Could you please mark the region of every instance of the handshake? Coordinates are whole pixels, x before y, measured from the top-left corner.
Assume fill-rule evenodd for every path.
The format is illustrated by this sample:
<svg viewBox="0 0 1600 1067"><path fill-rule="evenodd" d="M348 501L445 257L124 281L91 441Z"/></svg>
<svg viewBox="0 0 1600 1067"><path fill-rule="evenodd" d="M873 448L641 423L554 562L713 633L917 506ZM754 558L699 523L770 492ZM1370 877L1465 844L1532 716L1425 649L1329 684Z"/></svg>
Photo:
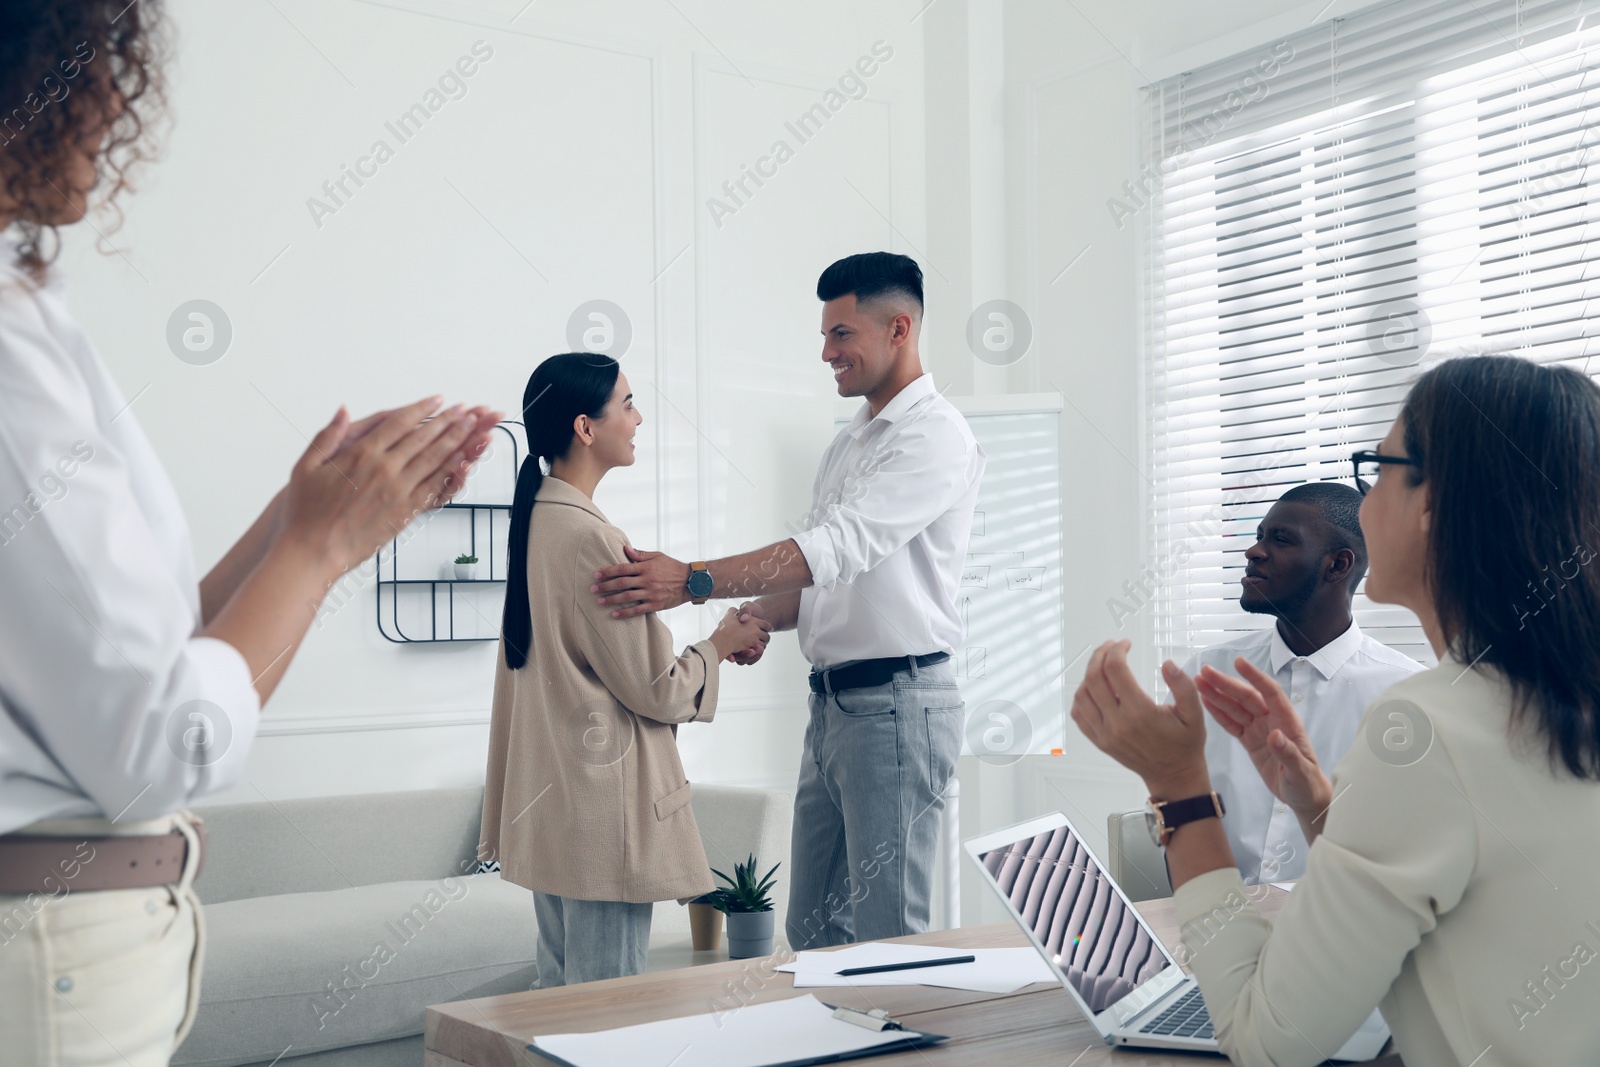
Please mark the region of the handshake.
<svg viewBox="0 0 1600 1067"><path fill-rule="evenodd" d="M774 624L765 617L759 601L747 601L738 608L728 610L709 639L716 645L720 658L739 665L752 665L760 659L770 639Z"/></svg>
<svg viewBox="0 0 1600 1067"><path fill-rule="evenodd" d="M598 570L589 591L597 596L597 606L612 608L611 618L622 619L673 608L690 600L687 584L689 565L660 552L641 551L630 545L623 546L627 561ZM719 659L741 665L752 665L761 658L774 630L793 628L799 600L799 591L772 597L750 600L727 612L708 639L716 646ZM773 547L794 549L792 543ZM798 558L797 550L787 553Z"/></svg>

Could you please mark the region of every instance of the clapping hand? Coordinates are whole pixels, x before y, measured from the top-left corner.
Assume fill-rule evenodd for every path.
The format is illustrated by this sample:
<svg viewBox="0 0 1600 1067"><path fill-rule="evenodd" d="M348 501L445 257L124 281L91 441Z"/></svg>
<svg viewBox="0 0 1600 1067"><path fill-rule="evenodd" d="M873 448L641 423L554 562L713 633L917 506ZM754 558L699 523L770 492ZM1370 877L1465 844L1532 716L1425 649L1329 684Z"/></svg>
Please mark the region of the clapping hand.
<svg viewBox="0 0 1600 1067"><path fill-rule="evenodd" d="M1175 698L1172 704L1157 704L1139 685L1126 660L1131 641L1104 642L1091 656L1084 678L1073 698L1071 717L1091 742L1144 779L1152 797L1174 799L1210 792L1209 780L1204 760L1205 727L1204 714L1193 682L1170 660L1163 665L1163 675Z"/></svg>
<svg viewBox="0 0 1600 1067"><path fill-rule="evenodd" d="M472 466L487 448L489 436L500 415L480 407L469 409L457 405L433 417L439 398L431 398L352 422L342 407L297 462L283 496L280 515L274 517L275 539L290 538L307 546L314 557L333 564L341 574L373 554L423 512L439 507L461 490Z"/></svg>
<svg viewBox="0 0 1600 1067"><path fill-rule="evenodd" d="M332 455L337 456L345 452L364 437L398 409L385 409L350 423L343 438ZM483 444L486 445L488 432L500 421L500 414L484 404L467 410L465 414L471 416L477 423L484 438ZM440 416L434 415L422 420L427 422ZM477 450L480 456L484 448L480 447Z"/></svg>
<svg viewBox="0 0 1600 1067"><path fill-rule="evenodd" d="M1304 726L1288 697L1276 680L1241 657L1234 663L1241 677L1234 678L1206 665L1195 679L1201 700L1214 719L1243 745L1268 789L1307 823L1319 817L1331 803L1331 783L1321 768Z"/></svg>

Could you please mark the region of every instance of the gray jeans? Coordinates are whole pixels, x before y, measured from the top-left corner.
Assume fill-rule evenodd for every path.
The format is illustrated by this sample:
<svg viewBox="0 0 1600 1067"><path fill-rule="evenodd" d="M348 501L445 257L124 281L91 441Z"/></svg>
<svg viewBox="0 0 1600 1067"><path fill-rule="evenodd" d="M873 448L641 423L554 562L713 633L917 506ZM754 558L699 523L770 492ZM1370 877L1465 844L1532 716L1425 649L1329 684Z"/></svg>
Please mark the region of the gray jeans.
<svg viewBox="0 0 1600 1067"><path fill-rule="evenodd" d="M646 964L653 904L570 899L534 891L533 896L538 927L537 958L539 976L537 989L639 974Z"/></svg>
<svg viewBox="0 0 1600 1067"><path fill-rule="evenodd" d="M791 892L785 932L795 951L927 931L940 817L962 744L965 712L950 661L918 669L909 664L885 685L821 695L813 693L794 808L791 855Z"/></svg>

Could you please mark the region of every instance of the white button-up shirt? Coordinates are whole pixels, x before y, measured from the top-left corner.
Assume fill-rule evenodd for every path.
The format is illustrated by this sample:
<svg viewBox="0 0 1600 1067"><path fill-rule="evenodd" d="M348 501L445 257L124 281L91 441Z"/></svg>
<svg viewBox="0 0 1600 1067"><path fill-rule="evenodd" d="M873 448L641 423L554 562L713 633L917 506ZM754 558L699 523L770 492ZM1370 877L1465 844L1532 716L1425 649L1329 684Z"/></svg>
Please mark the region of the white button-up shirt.
<svg viewBox="0 0 1600 1067"><path fill-rule="evenodd" d="M1279 682L1303 721L1321 767L1329 774L1354 743L1364 711L1391 685L1426 668L1422 664L1368 636L1353 622L1345 632L1309 656L1296 656L1284 642L1275 624L1209 648L1191 657L1183 670L1193 677L1205 664L1236 678L1235 659L1241 656ZM1294 813L1271 794L1243 746L1207 714L1206 761L1214 790L1222 796L1227 810L1223 822L1238 867L1246 883L1297 880L1305 873L1309 849Z"/></svg>
<svg viewBox="0 0 1600 1067"><path fill-rule="evenodd" d="M860 660L954 651L965 636L955 599L970 539L973 512L986 459L962 414L937 392L928 373L905 386L874 418L866 402L825 451L814 486L812 512L795 540L810 567L814 584L802 592L797 628L801 650L816 669L825 669Z"/></svg>
<svg viewBox="0 0 1600 1067"><path fill-rule="evenodd" d="M246 661L230 644L199 636L200 602L190 536L176 493L127 402L89 342L67 313L59 275L37 289L13 263L12 249L0 245L0 603L0 834L46 819L96 816L128 823L158 817L237 780L252 746L260 705Z"/></svg>

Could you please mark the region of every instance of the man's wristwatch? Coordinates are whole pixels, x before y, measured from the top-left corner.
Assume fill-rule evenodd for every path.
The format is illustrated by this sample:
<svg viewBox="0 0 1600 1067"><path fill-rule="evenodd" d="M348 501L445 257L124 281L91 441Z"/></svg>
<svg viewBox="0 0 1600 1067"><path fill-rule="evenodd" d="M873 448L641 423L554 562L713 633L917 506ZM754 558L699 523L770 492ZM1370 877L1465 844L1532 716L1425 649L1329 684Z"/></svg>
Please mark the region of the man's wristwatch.
<svg viewBox="0 0 1600 1067"><path fill-rule="evenodd" d="M1172 801L1158 802L1151 797L1145 809L1145 821L1151 837L1158 846L1165 846L1176 829L1185 824L1213 817L1220 818L1226 813L1221 795L1213 791L1208 794Z"/></svg>
<svg viewBox="0 0 1600 1067"><path fill-rule="evenodd" d="M697 561L690 564L690 574L685 586L692 601L696 605L705 603L711 596L714 590L714 581L704 561Z"/></svg>

